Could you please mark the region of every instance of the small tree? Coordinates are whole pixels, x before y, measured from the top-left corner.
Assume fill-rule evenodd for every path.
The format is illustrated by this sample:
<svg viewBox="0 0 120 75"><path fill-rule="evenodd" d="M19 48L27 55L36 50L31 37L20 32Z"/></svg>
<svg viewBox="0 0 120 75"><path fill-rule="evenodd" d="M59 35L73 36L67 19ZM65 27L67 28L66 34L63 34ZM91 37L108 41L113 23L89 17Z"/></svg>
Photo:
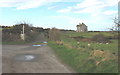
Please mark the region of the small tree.
<svg viewBox="0 0 120 75"><path fill-rule="evenodd" d="M51 28L53 29L50 29L49 34L49 39L53 41L61 40L60 39L60 30L55 28Z"/></svg>

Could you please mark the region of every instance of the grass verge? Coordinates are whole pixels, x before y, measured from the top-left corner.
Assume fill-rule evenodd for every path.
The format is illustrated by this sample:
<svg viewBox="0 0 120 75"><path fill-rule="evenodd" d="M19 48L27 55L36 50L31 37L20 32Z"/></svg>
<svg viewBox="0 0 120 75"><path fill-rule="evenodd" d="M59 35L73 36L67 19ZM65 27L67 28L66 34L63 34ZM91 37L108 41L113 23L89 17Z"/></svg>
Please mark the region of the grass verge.
<svg viewBox="0 0 120 75"><path fill-rule="evenodd" d="M118 73L118 62L117 58L115 59L111 59L113 58L111 55L109 60L105 60L99 63L99 65L95 65L98 64L96 63L102 60L104 58L97 57L91 58L90 59L91 55L90 53L94 50L103 50L109 53L114 53L118 54L118 45L117 41L119 40L113 40L113 43L107 44L94 43L90 43L92 47L88 48L88 42L82 42L81 40L79 44L77 44L77 41L70 37L79 36L83 36L87 38L91 38L93 35L98 34L100 33L91 33L93 32L87 33L83 33L69 32L66 33L63 33L61 39L65 44L68 44L72 47L74 48L69 48L64 45L64 44L62 45L58 45L54 42L52 41L48 42L48 44L54 51L58 56L58 58L59 58L66 64L67 64L77 72L80 73ZM113 34L104 32L102 32L100 32L106 36L110 36ZM84 49L83 47L84 45Z"/></svg>
<svg viewBox="0 0 120 75"><path fill-rule="evenodd" d="M118 71L118 67L117 67L118 65L116 60L111 60L103 62L98 66L95 65L95 63L96 59L99 59L97 58L93 59L89 59L90 54L89 53L88 51L83 51L72 49L67 48L63 45L57 45L53 42L49 42L49 44L48 44L54 51L62 61L66 64L67 64L75 70L76 72L81 73L117 73Z"/></svg>

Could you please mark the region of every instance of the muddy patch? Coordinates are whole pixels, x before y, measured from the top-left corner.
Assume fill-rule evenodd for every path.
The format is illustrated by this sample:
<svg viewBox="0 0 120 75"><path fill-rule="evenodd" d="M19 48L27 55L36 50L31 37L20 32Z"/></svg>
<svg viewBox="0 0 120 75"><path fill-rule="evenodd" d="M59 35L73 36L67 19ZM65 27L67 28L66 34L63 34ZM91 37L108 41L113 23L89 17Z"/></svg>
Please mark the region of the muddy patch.
<svg viewBox="0 0 120 75"><path fill-rule="evenodd" d="M24 48L20 49L22 50L37 50L37 48L41 48L39 46L35 47L32 46Z"/></svg>
<svg viewBox="0 0 120 75"><path fill-rule="evenodd" d="M38 57L40 56L36 54L20 54L22 55L18 55L14 56L14 60L19 61L23 61L27 62L32 61L37 61Z"/></svg>

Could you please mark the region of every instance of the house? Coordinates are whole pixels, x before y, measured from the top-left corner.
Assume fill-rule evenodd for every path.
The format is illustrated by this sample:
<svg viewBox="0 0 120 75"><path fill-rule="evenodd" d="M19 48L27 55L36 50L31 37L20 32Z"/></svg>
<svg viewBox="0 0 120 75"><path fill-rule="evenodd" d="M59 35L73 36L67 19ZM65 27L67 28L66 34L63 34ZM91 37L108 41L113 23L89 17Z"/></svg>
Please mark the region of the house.
<svg viewBox="0 0 120 75"><path fill-rule="evenodd" d="M83 23L82 24L78 23L80 24L76 26L77 28L77 32L88 32L87 26Z"/></svg>

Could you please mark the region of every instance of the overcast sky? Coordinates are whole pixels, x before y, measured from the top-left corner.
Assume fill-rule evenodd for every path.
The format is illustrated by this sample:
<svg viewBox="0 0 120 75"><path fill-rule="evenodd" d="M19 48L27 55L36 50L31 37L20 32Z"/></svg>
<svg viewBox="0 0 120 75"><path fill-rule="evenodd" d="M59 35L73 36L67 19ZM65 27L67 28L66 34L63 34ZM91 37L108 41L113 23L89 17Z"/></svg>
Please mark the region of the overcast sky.
<svg viewBox="0 0 120 75"><path fill-rule="evenodd" d="M29 23L33 24L33 26L37 27L50 28L55 27L61 29L69 29L76 30L76 25L83 22L88 26L88 30L108 30L106 29L115 24L113 22L113 18L114 18L118 16L118 1L120 0L0 0L0 24L2 25L6 25L11 26L19 22L25 21Z"/></svg>

